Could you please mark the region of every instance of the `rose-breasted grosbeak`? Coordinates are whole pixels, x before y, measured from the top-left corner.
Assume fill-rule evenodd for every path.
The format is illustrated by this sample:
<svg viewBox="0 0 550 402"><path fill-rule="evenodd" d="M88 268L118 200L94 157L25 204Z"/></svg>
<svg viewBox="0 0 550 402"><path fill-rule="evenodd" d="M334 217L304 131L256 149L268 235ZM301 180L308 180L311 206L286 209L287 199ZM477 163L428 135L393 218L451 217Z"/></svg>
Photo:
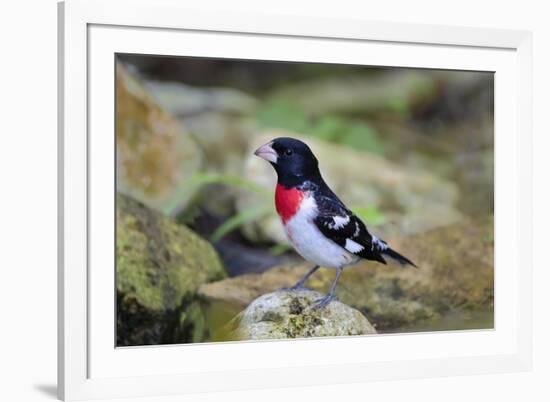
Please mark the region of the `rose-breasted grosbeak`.
<svg viewBox="0 0 550 402"><path fill-rule="evenodd" d="M344 204L331 190L321 176L316 158L308 146L297 139L281 137L275 139L257 149L254 154L271 163L278 176L278 180L275 193L275 205L287 235L295 250L305 259L316 264L292 289L300 289L307 279L321 266L336 269L336 275L327 296L319 300L316 307L321 309L333 300L335 288L344 267L355 264L361 259L374 260L386 265L386 258L392 259L403 265L416 266L413 262L390 248L386 242L369 233L364 223L355 215Z"/></svg>

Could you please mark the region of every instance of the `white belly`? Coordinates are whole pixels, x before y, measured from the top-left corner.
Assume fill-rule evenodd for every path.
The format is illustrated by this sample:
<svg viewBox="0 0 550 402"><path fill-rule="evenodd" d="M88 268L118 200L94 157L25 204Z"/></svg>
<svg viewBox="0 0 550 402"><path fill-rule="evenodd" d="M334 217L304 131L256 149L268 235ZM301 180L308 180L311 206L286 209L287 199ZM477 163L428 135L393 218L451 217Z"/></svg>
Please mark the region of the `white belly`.
<svg viewBox="0 0 550 402"><path fill-rule="evenodd" d="M359 259L359 257L349 252L331 240L327 239L319 230L313 222L313 217L316 216L316 206L313 197L309 197L303 201L301 206L297 213L284 225L286 234L297 252L305 259L322 267L333 268L343 267L348 265L355 264Z"/></svg>

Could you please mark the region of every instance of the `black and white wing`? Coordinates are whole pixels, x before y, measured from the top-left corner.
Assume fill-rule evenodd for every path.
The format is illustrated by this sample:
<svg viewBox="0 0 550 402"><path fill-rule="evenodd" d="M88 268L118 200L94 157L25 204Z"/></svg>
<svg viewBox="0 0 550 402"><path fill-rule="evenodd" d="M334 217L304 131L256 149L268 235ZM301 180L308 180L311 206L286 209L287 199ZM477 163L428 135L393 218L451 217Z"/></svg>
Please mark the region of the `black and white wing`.
<svg viewBox="0 0 550 402"><path fill-rule="evenodd" d="M386 264L386 261L383 256L390 249L385 242L370 234L365 225L360 219L344 206L341 202L330 197L317 197L317 204L319 212L314 222L322 234L344 248L349 252L358 256L370 260L374 260Z"/></svg>

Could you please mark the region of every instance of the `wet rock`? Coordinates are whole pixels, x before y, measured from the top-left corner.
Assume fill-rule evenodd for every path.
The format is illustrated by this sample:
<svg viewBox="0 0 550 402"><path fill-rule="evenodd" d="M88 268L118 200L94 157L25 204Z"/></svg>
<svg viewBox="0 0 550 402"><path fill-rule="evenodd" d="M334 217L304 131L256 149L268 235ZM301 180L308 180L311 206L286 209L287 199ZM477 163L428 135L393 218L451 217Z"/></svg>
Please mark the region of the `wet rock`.
<svg viewBox="0 0 550 402"><path fill-rule="evenodd" d="M190 178L201 168L203 158L201 150L188 131L172 115L159 105L144 87L139 78L133 74L123 65L119 63L116 69L116 131L117 153L117 190L129 195L160 211L170 214L183 208L192 196L187 190Z"/></svg>
<svg viewBox="0 0 550 402"><path fill-rule="evenodd" d="M117 342L119 346L168 343L195 342L203 340L207 335L200 304L197 299L197 290L201 284L226 278L226 274L219 258L211 245L185 226L177 224L169 218L124 195L118 194L116 210L117 216L116 266L117 306Z"/></svg>
<svg viewBox="0 0 550 402"><path fill-rule="evenodd" d="M410 234L422 232L458 221L461 216L455 206L458 200L458 191L456 185L429 172L399 165L377 155L357 150L286 131L272 130L255 137L251 142L243 173L245 178L272 192L275 187L276 175L271 166L263 160L253 155L253 151L260 145L278 136L289 136L301 139L309 145L319 160L322 174L328 184L351 209L359 209L367 207L375 207L387 218L375 229L379 235L388 237L398 234ZM243 227L243 233L252 241L266 240L286 244L287 240L273 206L273 214ZM237 207L239 211L244 211L266 202L261 195L246 191L241 191L237 199Z"/></svg>
<svg viewBox="0 0 550 402"><path fill-rule="evenodd" d="M438 329L461 329L444 320L449 314L460 315L462 328L467 324L468 316L487 312L486 320L476 328L492 328L492 311L494 303L493 234L492 218L480 221L468 221L432 230L422 234L401 238L388 239L394 248L411 258L420 268L415 268L364 262L345 270L338 285L336 294L342 302L361 311L376 327L379 332L392 332L429 327L425 323L439 324ZM249 274L212 283L201 286L199 292L207 299L233 306L234 314L243 309L257 297L283 287L291 286L310 269L311 265L302 265L275 267L261 274ZM334 277L334 270L322 268L310 278L306 286L325 293Z"/></svg>
<svg viewBox="0 0 550 402"><path fill-rule="evenodd" d="M373 334L377 332L366 318L357 310L337 301L332 302L322 309L312 309L316 301L324 296L318 292L304 289L299 291L279 291L263 295L253 301L238 317L237 339L244 340L278 339L325 336L342 336Z"/></svg>

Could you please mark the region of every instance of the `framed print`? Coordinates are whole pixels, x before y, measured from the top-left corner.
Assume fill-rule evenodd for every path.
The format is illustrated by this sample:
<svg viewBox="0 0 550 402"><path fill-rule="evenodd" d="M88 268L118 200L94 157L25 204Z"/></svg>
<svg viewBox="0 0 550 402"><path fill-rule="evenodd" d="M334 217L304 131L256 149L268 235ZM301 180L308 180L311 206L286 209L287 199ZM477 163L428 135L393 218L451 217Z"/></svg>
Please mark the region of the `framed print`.
<svg viewBox="0 0 550 402"><path fill-rule="evenodd" d="M267 15L213 14L185 8L176 1L71 1L59 4L60 76L59 187L59 396L66 400L167 395L185 393L526 370L531 367L531 184L530 157L531 35L527 32L357 21L334 21Z"/></svg>

